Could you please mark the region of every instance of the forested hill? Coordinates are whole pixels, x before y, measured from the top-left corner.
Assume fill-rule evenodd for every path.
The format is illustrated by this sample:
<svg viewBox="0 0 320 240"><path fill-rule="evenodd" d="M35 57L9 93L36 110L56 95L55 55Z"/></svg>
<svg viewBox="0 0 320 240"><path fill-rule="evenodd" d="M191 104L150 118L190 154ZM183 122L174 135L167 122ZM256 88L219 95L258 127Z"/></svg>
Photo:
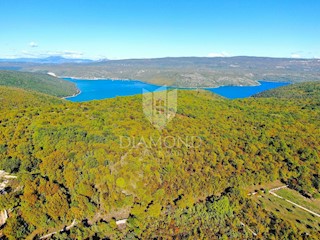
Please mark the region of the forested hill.
<svg viewBox="0 0 320 240"><path fill-rule="evenodd" d="M37 107L47 107L51 105L63 104L68 103L63 100L56 97L45 94L40 93L33 91L16 88L3 86L0 86L0 111L18 110L18 111L25 108L31 109Z"/></svg>
<svg viewBox="0 0 320 240"><path fill-rule="evenodd" d="M46 74L36 73L32 73L13 71L0 71L0 86L5 86L23 88L21 89L31 90L59 97L64 97L73 95L77 93L78 91L76 87L73 83L57 78L50 76Z"/></svg>
<svg viewBox="0 0 320 240"><path fill-rule="evenodd" d="M11 210L9 219L2 230L4 235L11 239L38 238L49 232L58 232L76 220L76 225L67 232L55 234L55 239L75 239L98 238L123 239L229 239L251 239L253 234L240 223L245 222L261 239L301 239L303 231L295 226L295 222L267 212L262 205L252 201L243 189L251 185L270 182L276 180L291 181L297 189L302 189L313 197L319 194L320 123L318 119L320 112L320 106L315 104L312 109L308 107L314 100L296 99L256 98L240 99L232 101L218 97L208 92L178 90L178 108L175 118L160 132L144 117L141 95L82 103L60 102L34 106L32 96L38 102L39 94L27 92L30 100L20 106L16 99L21 90L10 90L7 95L0 95L0 104L5 102L8 107L11 101L17 107L0 109L0 168L17 176L8 183L7 194L0 195L0 207ZM125 228L118 228L114 220L129 218ZM309 229L308 233L311 238L319 239L319 232L315 229Z"/></svg>
<svg viewBox="0 0 320 240"><path fill-rule="evenodd" d="M113 60L85 63L45 64L0 62L0 67L6 68L13 67L22 71L35 72L53 72L58 76L62 76L73 77L83 79L93 79L97 78L106 79L137 79L146 82L158 85L165 85L183 87L214 87L226 85L258 85L258 80L294 82L302 82L316 80L320 80L320 59L301 59L279 58L253 57L219 57L215 58L201 57L179 57L177 58L139 59L117 60Z"/></svg>
<svg viewBox="0 0 320 240"><path fill-rule="evenodd" d="M313 82L299 83L273 89L265 91L254 96L257 97L268 97L285 98L289 99L290 98L298 98L307 99L305 98L311 99L311 98L320 100L320 81L316 81L318 82Z"/></svg>

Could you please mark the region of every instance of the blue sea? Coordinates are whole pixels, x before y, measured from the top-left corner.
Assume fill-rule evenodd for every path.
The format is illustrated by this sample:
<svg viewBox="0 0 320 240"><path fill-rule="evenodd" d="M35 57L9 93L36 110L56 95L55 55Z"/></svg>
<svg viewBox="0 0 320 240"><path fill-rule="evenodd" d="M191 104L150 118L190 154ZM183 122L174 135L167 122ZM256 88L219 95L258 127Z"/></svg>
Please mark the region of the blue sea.
<svg viewBox="0 0 320 240"><path fill-rule="evenodd" d="M118 96L129 96L138 94L142 94L143 90L144 89L151 92L157 90L160 86L144 83L140 81L126 80L80 80L67 78L64 79L75 83L77 87L81 92L78 96L66 98L67 99L74 102L81 102L93 100L99 100L109 98L114 98Z"/></svg>
<svg viewBox="0 0 320 240"><path fill-rule="evenodd" d="M151 92L156 91L162 86L153 85L139 81L127 80L80 80L68 78L65 78L65 80L70 81L76 84L81 93L77 96L66 98L69 100L75 102L81 102L93 100L97 100L109 98L113 98L119 96L129 96L138 94L142 94L144 89ZM259 81L260 85L258 86L226 86L215 88L209 88L205 89L230 99L240 98L244 98L249 97L255 94L266 90L283 86L290 84L291 83L277 82L273 82Z"/></svg>
<svg viewBox="0 0 320 240"><path fill-rule="evenodd" d="M289 85L291 83L287 82L275 82L259 81L260 85L256 86L224 86L216 88L207 88L207 90L225 97L231 99L242 98L246 98L258 93L271 89L277 88L283 86Z"/></svg>

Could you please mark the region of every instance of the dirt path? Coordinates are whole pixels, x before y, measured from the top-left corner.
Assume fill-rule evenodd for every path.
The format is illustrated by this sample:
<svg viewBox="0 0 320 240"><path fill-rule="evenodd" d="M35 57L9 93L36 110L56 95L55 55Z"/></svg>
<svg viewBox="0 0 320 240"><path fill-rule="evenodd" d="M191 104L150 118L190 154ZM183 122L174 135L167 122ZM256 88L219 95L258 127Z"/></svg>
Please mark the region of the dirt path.
<svg viewBox="0 0 320 240"><path fill-rule="evenodd" d="M0 213L0 226L1 226L5 224L7 219L8 219L8 215L7 210L2 210Z"/></svg>
<svg viewBox="0 0 320 240"><path fill-rule="evenodd" d="M287 186L283 186L278 188L272 189L270 190L269 193L276 197L277 197L286 201L301 209L310 213L318 217L320 217L320 214L314 212L298 204L284 198L278 195L273 191L275 191L285 188L289 187Z"/></svg>
<svg viewBox="0 0 320 240"><path fill-rule="evenodd" d="M68 226L64 228L59 231L52 232L45 235L39 238L41 239L45 239L50 237L55 234L59 232L67 231L69 230L77 224L76 220L74 219L72 223Z"/></svg>
<svg viewBox="0 0 320 240"><path fill-rule="evenodd" d="M255 236L257 236L257 233L256 233L245 224L242 222L240 222L241 225L245 227Z"/></svg>

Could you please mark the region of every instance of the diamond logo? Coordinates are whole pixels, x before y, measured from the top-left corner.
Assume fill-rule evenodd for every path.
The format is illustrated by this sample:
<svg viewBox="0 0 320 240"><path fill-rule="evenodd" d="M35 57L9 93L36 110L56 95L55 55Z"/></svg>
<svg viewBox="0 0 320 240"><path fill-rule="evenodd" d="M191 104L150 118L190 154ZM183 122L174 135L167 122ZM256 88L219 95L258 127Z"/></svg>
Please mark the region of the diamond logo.
<svg viewBox="0 0 320 240"><path fill-rule="evenodd" d="M162 130L174 117L176 113L177 109L177 89L170 90L165 86L162 87L157 89L156 88L155 92L151 92L147 90L143 89L143 111L148 120L153 124L153 126L159 130Z"/></svg>

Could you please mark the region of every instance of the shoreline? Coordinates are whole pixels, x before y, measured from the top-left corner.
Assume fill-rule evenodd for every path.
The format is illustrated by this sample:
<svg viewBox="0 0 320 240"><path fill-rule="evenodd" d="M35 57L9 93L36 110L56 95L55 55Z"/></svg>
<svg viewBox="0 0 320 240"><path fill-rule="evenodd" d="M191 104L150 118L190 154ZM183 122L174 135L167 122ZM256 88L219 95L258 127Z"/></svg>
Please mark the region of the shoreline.
<svg viewBox="0 0 320 240"><path fill-rule="evenodd" d="M162 87L166 87L168 91L173 90L171 89L184 90L203 90L207 91L212 92L221 96L225 95L218 92L215 92L214 88L215 89L223 88L228 88L228 87L232 88L236 87L243 88L254 88L268 83L281 84L280 86L273 87L262 90L253 94L253 95L273 88L285 86L293 83L291 82L285 82L271 81L259 80L261 81L256 81L258 85L228 85L213 87L183 87L169 86L165 86L153 85L160 88ZM72 98L76 97L82 93L82 92L78 87L76 82L72 82L76 85L77 89L77 93L74 94L69 96L63 97L61 99L72 101ZM115 80L101 79L99 80L112 81L138 81L142 83L145 83L141 81L137 80ZM122 97L127 96L132 96L130 95L125 95ZM229 97L225 96L227 98L232 98L233 97ZM105 97L108 98L114 98L112 97ZM150 83L146 83L147 84L151 85ZM64 80L68 81L67 79ZM96 80L91 80L94 81ZM136 93L139 94L141 93ZM132 94L135 95L137 94ZM238 97L241 98L243 97Z"/></svg>
<svg viewBox="0 0 320 240"><path fill-rule="evenodd" d="M132 79L117 79L107 78L109 79L103 78L81 78L66 76L58 76L58 78L61 78L67 81L68 81L68 79L74 80L85 81L85 80L90 81L137 81L142 83L156 86L161 87L167 87L167 89L171 89L192 90L203 90L212 91L213 89L217 89L227 87L241 87L239 88L246 87L258 87L262 85L264 84L262 83L282 83L286 85L294 83L290 81L282 81L262 80L252 80L256 83L253 85L224 85L208 87L179 87L178 86L158 85L144 81L140 80ZM81 94L81 90L77 87L78 92L75 94L70 96L64 97L63 98L63 99L67 99L75 97ZM77 86L77 82L76 84L75 82L73 83Z"/></svg>
<svg viewBox="0 0 320 240"><path fill-rule="evenodd" d="M254 85L224 85L216 86L196 87L183 87L164 85L157 85L157 84L144 81L135 79L129 79L109 78L87 78L79 77L61 76L57 76L58 78L65 79L69 79L83 81L87 81L85 80L92 81L138 81L147 84L149 84L161 87L165 86L169 88L188 89L207 89L223 87L254 87L259 86L262 84L259 82L269 82L273 83L273 82L277 83L281 83L279 81L275 81L257 80L252 80L254 81L258 84ZM285 83L292 83L290 82L282 82Z"/></svg>
<svg viewBox="0 0 320 240"><path fill-rule="evenodd" d="M77 93L74 94L69 96L63 97L61 98L67 100L68 98L72 98L77 96L81 94L81 90L77 88L78 92L77 90Z"/></svg>
<svg viewBox="0 0 320 240"><path fill-rule="evenodd" d="M114 81L134 81L134 79L128 79L112 78L90 78L78 77L62 76L56 76L59 78L64 79L81 80L98 81L102 80L109 81L107 80ZM142 81L140 80L135 80L138 81Z"/></svg>

